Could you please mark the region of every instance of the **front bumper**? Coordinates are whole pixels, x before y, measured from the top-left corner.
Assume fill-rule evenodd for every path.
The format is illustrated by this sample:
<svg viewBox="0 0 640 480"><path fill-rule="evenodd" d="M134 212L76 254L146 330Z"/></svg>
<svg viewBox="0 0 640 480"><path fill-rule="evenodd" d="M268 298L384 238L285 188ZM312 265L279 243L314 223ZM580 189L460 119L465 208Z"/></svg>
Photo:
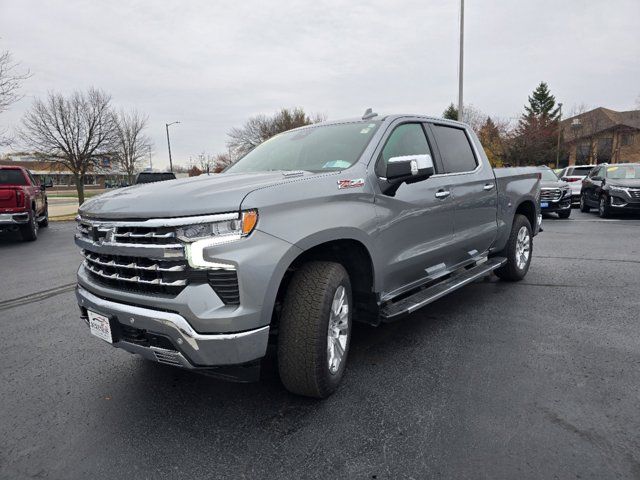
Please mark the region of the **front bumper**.
<svg viewBox="0 0 640 480"><path fill-rule="evenodd" d="M556 202L547 202L548 205L544 208L541 204L541 213L550 213L567 210L571 208L572 199L568 197L566 197Z"/></svg>
<svg viewBox="0 0 640 480"><path fill-rule="evenodd" d="M4 226L8 226L23 225L29 223L29 214L26 212L21 212L17 213L4 213L0 214L0 227Z"/></svg>
<svg viewBox="0 0 640 480"><path fill-rule="evenodd" d="M202 334L197 332L180 314L124 304L100 298L80 286L75 291L85 322L87 309L111 318L116 328L113 346L120 348L158 362L189 369L197 369L244 364L265 357L269 335L269 325L251 330L233 333ZM143 342L128 341L124 335L119 335L118 330L124 330L123 326L167 339L161 346L148 345Z"/></svg>

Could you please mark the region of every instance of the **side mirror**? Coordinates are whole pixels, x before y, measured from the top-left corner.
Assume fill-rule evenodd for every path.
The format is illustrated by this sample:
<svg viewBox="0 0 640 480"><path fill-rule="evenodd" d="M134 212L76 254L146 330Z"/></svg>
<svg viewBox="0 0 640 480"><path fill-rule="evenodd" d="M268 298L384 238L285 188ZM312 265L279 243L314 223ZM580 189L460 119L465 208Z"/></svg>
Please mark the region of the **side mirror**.
<svg viewBox="0 0 640 480"><path fill-rule="evenodd" d="M434 174L433 160L429 154L412 155L392 157L387 161L386 178L379 181L382 192L386 195L394 196L396 192L402 183L414 183L426 179Z"/></svg>
<svg viewBox="0 0 640 480"><path fill-rule="evenodd" d="M387 165L386 176L387 180L393 182L416 181L425 179L434 174L434 168L432 159L430 155L426 154L422 155L412 155L392 157L388 160Z"/></svg>

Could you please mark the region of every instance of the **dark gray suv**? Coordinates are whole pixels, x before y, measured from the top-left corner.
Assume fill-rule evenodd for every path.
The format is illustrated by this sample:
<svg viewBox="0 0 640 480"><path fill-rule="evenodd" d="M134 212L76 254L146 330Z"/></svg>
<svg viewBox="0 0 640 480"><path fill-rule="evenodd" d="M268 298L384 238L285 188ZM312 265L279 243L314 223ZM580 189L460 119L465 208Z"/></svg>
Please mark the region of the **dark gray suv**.
<svg viewBox="0 0 640 480"><path fill-rule="evenodd" d="M599 216L605 218L615 213L640 213L640 164L634 163L624 163L622 164L603 164L595 167L582 183L580 202L580 210L587 213L592 208L597 208Z"/></svg>

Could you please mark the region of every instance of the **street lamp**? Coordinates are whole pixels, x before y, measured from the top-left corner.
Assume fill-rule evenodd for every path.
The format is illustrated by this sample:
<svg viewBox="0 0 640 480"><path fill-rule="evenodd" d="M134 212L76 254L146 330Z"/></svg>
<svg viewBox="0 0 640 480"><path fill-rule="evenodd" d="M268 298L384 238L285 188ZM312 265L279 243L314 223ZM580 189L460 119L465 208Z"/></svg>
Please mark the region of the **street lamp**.
<svg viewBox="0 0 640 480"><path fill-rule="evenodd" d="M178 121L176 121L171 123L165 124L166 128L167 141L168 145L168 149L170 166L170 171L173 172L171 150L169 132L169 126L181 123Z"/></svg>
<svg viewBox="0 0 640 480"><path fill-rule="evenodd" d="M559 102L558 104L559 108L558 123L557 149L556 156L555 169L559 168L560 147L561 135L561 128L562 110L562 106L563 104Z"/></svg>
<svg viewBox="0 0 640 480"><path fill-rule="evenodd" d="M464 41L464 0L461 0L460 5L460 27L459 58L459 79L458 106L458 121L463 121L463 63Z"/></svg>

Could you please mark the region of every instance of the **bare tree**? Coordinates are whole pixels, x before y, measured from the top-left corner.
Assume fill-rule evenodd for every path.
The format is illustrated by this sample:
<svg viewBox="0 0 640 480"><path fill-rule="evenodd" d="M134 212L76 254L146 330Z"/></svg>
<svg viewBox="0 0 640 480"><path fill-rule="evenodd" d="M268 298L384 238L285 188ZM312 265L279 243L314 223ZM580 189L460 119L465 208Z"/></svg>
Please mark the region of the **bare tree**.
<svg viewBox="0 0 640 480"><path fill-rule="evenodd" d="M292 109L283 108L272 116L258 115L250 118L242 128L234 127L228 134L229 139L227 145L230 150L233 157L236 158L241 157L266 140L275 135L294 128L320 122L326 119L324 116L316 113L312 116L307 115L302 108L297 107Z"/></svg>
<svg viewBox="0 0 640 480"><path fill-rule="evenodd" d="M45 100L36 99L30 109L23 118L20 135L25 144L38 155L54 161L70 170L74 178L78 194L79 205L84 202L84 180L86 174L94 169L100 159L112 155L117 137L117 127L115 117L110 108L111 97L103 91L91 88L86 93L77 91L67 97L57 93L49 93Z"/></svg>
<svg viewBox="0 0 640 480"><path fill-rule="evenodd" d="M30 73L27 71L18 72L19 64L13 61L11 55L8 51L0 52L0 113L4 112L11 105L23 97L18 92L23 81L30 77ZM6 129L0 132L0 145L9 144L10 140L6 136Z"/></svg>
<svg viewBox="0 0 640 480"><path fill-rule="evenodd" d="M115 117L116 133L116 140L113 153L117 164L127 175L129 184L132 184L135 174L148 155L151 147L151 139L143 133L148 123L148 117L141 114L134 109L128 112L122 111Z"/></svg>

